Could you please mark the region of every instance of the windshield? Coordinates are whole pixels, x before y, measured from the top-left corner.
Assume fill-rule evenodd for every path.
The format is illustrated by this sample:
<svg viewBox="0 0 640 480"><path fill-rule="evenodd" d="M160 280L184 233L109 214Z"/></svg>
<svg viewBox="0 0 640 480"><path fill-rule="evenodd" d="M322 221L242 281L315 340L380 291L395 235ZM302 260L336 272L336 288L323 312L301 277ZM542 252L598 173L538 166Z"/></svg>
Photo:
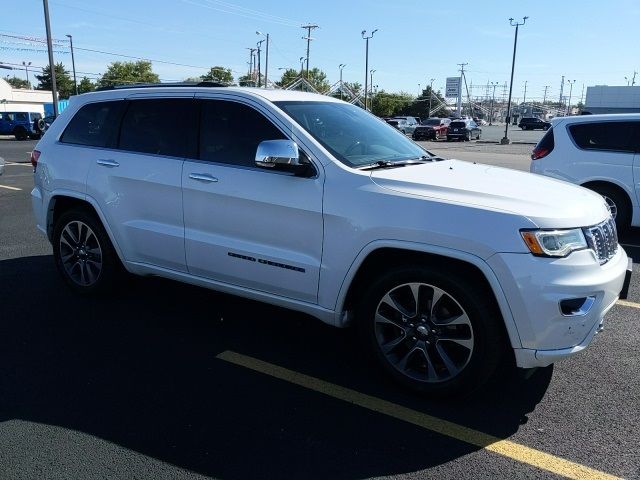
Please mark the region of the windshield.
<svg viewBox="0 0 640 480"><path fill-rule="evenodd" d="M440 125L441 122L440 119L429 119L427 120L426 120L421 124L426 125Z"/></svg>
<svg viewBox="0 0 640 480"><path fill-rule="evenodd" d="M358 167L380 162L393 162L419 158L429 154L396 129L359 107L350 104L329 102L284 101L275 103L329 151L341 162L352 167Z"/></svg>

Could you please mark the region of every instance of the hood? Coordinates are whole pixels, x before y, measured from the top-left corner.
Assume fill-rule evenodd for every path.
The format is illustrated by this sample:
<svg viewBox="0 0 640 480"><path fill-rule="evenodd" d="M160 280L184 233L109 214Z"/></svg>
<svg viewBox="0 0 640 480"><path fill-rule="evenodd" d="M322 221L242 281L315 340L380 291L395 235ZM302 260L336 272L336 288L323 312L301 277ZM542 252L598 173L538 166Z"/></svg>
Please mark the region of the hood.
<svg viewBox="0 0 640 480"><path fill-rule="evenodd" d="M526 217L540 228L562 228L581 227L594 225L608 218L609 212L601 196L584 188L561 181L529 173L498 167L455 160L445 161L372 171L371 178L374 183L383 188L409 195L414 195L445 202L470 205L490 210L502 211Z"/></svg>

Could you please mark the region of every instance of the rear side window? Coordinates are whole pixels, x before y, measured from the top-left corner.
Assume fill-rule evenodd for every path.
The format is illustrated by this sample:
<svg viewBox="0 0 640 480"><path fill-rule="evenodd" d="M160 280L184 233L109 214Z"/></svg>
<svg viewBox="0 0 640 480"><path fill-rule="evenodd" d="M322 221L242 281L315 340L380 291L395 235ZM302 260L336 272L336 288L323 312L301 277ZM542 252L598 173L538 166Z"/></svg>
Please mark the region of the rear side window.
<svg viewBox="0 0 640 480"><path fill-rule="evenodd" d="M195 102L191 99L143 99L130 101L121 126L118 148L122 150L177 157L193 156L195 149Z"/></svg>
<svg viewBox="0 0 640 480"><path fill-rule="evenodd" d="M115 146L118 129L125 104L124 100L107 102L92 103L84 106L76 113L63 133L60 141L64 143L98 147L111 147Z"/></svg>
<svg viewBox="0 0 640 480"><path fill-rule="evenodd" d="M633 140L633 134L634 122L594 122L590 123L569 125L569 131L573 139L579 148L589 150L600 150L630 152L634 151Z"/></svg>
<svg viewBox="0 0 640 480"><path fill-rule="evenodd" d="M466 123L464 122L459 122L453 121L455 122L451 122L450 126L456 128L462 128L466 127Z"/></svg>

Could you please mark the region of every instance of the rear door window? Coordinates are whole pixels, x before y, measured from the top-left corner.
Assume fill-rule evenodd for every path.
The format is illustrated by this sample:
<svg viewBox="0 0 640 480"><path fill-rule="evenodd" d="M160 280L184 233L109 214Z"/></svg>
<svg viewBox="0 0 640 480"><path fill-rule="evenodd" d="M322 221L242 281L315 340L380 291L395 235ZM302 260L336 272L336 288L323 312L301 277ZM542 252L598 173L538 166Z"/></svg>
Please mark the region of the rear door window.
<svg viewBox="0 0 640 480"><path fill-rule="evenodd" d="M196 140L196 127L195 100L188 98L181 99L158 98L154 99L131 100L121 124L118 148L127 151L178 157L191 157L195 156Z"/></svg>
<svg viewBox="0 0 640 480"><path fill-rule="evenodd" d="M103 102L91 103L84 106L77 112L69 123L62 135L60 141L64 143L98 147L114 147L116 143L117 135L121 117L124 110L125 101L111 101L109 102Z"/></svg>
<svg viewBox="0 0 640 480"><path fill-rule="evenodd" d="M579 148L587 150L599 150L629 152L634 151L633 138L634 122L592 122L588 123L570 125L568 128L571 136Z"/></svg>

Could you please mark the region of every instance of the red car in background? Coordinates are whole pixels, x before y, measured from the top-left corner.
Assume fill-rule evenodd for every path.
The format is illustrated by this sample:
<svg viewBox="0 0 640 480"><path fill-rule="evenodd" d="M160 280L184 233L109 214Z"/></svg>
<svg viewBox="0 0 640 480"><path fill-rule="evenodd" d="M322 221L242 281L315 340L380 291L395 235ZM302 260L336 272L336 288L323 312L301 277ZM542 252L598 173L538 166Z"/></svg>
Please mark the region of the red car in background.
<svg viewBox="0 0 640 480"><path fill-rule="evenodd" d="M412 140L432 140L447 139L448 127L451 121L449 118L430 118L423 121L420 125L416 127L412 135Z"/></svg>

